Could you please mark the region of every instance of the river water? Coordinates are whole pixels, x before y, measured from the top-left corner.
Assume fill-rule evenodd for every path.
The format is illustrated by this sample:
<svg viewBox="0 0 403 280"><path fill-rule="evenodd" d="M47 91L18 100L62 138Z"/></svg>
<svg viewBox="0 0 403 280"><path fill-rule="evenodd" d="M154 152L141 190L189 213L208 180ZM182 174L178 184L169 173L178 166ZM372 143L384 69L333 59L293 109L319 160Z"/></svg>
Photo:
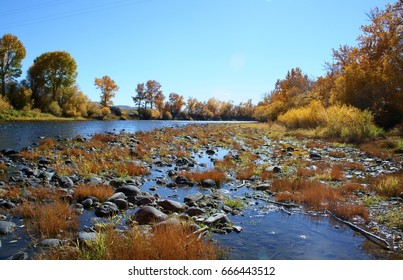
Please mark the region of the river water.
<svg viewBox="0 0 403 280"><path fill-rule="evenodd" d="M221 245L228 249L228 258L233 259L331 259L343 259L353 260L374 258L362 248L366 242L365 238L348 228L327 217L315 216L298 211L290 215L264 202L255 201L256 205L245 209L243 215L229 217L234 224L243 227L242 233L232 233L224 235L214 235ZM127 131L128 132L145 131L165 127L177 127L193 123L203 124L216 122L162 121L81 121L79 122L28 122L0 123L0 149L20 149L39 141L41 137L54 137L69 138L79 135L84 137L95 133ZM27 242L12 243L14 236L0 236L0 259L6 258L19 250ZM184 195L202 191L193 187L184 189L173 190L166 188L161 188L159 194L164 198L175 198L179 201L183 201ZM244 196L250 191L246 188L241 188L233 195ZM222 191L226 191L224 186Z"/></svg>

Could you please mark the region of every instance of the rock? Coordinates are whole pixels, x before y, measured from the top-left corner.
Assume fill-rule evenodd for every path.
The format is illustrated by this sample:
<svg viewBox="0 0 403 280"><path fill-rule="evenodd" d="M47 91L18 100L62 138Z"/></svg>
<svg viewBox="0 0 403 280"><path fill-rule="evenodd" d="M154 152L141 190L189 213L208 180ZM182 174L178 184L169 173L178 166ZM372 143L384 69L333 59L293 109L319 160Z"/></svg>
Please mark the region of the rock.
<svg viewBox="0 0 403 280"><path fill-rule="evenodd" d="M207 151L206 149L206 154L211 156L212 155L216 154L214 153L216 152L210 149L208 149Z"/></svg>
<svg viewBox="0 0 403 280"><path fill-rule="evenodd" d="M101 185L103 182L101 178L97 177L91 177L87 179L86 178L85 183L88 185Z"/></svg>
<svg viewBox="0 0 403 280"><path fill-rule="evenodd" d="M94 232L79 232L78 237L78 241L83 242L93 242L97 240L98 236L98 234Z"/></svg>
<svg viewBox="0 0 403 280"><path fill-rule="evenodd" d="M134 205L140 206L152 204L155 202L155 198L151 196L131 196L127 198L130 203L136 204Z"/></svg>
<svg viewBox="0 0 403 280"><path fill-rule="evenodd" d="M239 233L243 230L242 227L238 226L234 226L232 227L235 232Z"/></svg>
<svg viewBox="0 0 403 280"><path fill-rule="evenodd" d="M14 203L6 200L0 199L0 208L9 209L15 208L17 206Z"/></svg>
<svg viewBox="0 0 403 280"><path fill-rule="evenodd" d="M181 221L175 218L170 218L166 220L155 224L155 227L178 227L182 226Z"/></svg>
<svg viewBox="0 0 403 280"><path fill-rule="evenodd" d="M272 167L268 167L266 170L270 172L276 173L280 173L281 172L281 168L277 166L270 166Z"/></svg>
<svg viewBox="0 0 403 280"><path fill-rule="evenodd" d="M233 211L234 210L230 207L226 205L224 205L223 204L222 209L224 212L229 213Z"/></svg>
<svg viewBox="0 0 403 280"><path fill-rule="evenodd" d="M119 188L127 184L126 183L124 180L120 179L114 179L109 182L109 183L112 187L117 188Z"/></svg>
<svg viewBox="0 0 403 280"><path fill-rule="evenodd" d="M48 165L52 162L50 160L46 158L41 157L38 159L38 163L41 165Z"/></svg>
<svg viewBox="0 0 403 280"><path fill-rule="evenodd" d="M128 208L128 202L124 199L118 198L120 199L117 199L113 201L117 206L119 210L124 210Z"/></svg>
<svg viewBox="0 0 403 280"><path fill-rule="evenodd" d="M182 212L186 210L186 205L179 202L177 202L170 200L161 200L156 203L166 211L171 212Z"/></svg>
<svg viewBox="0 0 403 280"><path fill-rule="evenodd" d="M192 184L187 177L180 175L175 178L175 183L178 184L188 184L186 185Z"/></svg>
<svg viewBox="0 0 403 280"><path fill-rule="evenodd" d="M195 207L190 207L192 208L188 208L185 212L185 214L189 215L190 217L203 215L205 212L206 211L201 208Z"/></svg>
<svg viewBox="0 0 403 280"><path fill-rule="evenodd" d="M11 156L19 154L19 152L15 150L11 149L4 149L6 150L2 150L2 153L6 156Z"/></svg>
<svg viewBox="0 0 403 280"><path fill-rule="evenodd" d="M177 166L182 166L187 165L189 164L189 160L185 158L179 158L181 159L177 159L175 163Z"/></svg>
<svg viewBox="0 0 403 280"><path fill-rule="evenodd" d="M112 202L117 199L123 199L125 200L127 198L125 194L121 192L116 192L116 193L112 195L112 196L107 199L108 201L112 201Z"/></svg>
<svg viewBox="0 0 403 280"><path fill-rule="evenodd" d="M132 216L133 220L137 222L140 225L151 224L149 223L165 221L167 219L167 215L163 213L157 209L151 206L145 206L141 208Z"/></svg>
<svg viewBox="0 0 403 280"><path fill-rule="evenodd" d="M81 200L81 205L85 208L87 209L91 207L93 204L94 203L92 199L91 198L88 198L84 199L82 202Z"/></svg>
<svg viewBox="0 0 403 280"><path fill-rule="evenodd" d="M71 178L70 178L67 176L59 176L58 179L59 185L63 188L72 188L74 187L74 183Z"/></svg>
<svg viewBox="0 0 403 280"><path fill-rule="evenodd" d="M230 223L230 221L226 215L222 213L217 213L211 216L207 219L205 221L206 224L212 225L225 224Z"/></svg>
<svg viewBox="0 0 403 280"><path fill-rule="evenodd" d="M204 195L201 193L197 193L195 194L190 194L186 196L185 195L184 202L187 203L195 203L199 201L204 198Z"/></svg>
<svg viewBox="0 0 403 280"><path fill-rule="evenodd" d="M62 245L62 241L59 239L45 239L40 242L40 245L43 247L58 247Z"/></svg>
<svg viewBox="0 0 403 280"><path fill-rule="evenodd" d="M210 188L215 187L217 186L215 181L211 179L206 179L202 181L202 186L206 188Z"/></svg>
<svg viewBox="0 0 403 280"><path fill-rule="evenodd" d="M37 172L36 172L32 169L28 167L24 167L20 170L27 176L37 176Z"/></svg>
<svg viewBox="0 0 403 280"><path fill-rule="evenodd" d="M21 252L23 251L19 252L7 259L12 260L28 260L28 254L25 252Z"/></svg>
<svg viewBox="0 0 403 280"><path fill-rule="evenodd" d="M108 201L106 202L105 202L100 206L96 207L95 211L95 215L98 217L111 217L115 215L119 212L119 210L116 204L112 202Z"/></svg>
<svg viewBox="0 0 403 280"><path fill-rule="evenodd" d="M318 160L322 159L322 156L317 153L311 153L310 152L309 157L314 160Z"/></svg>
<svg viewBox="0 0 403 280"><path fill-rule="evenodd" d="M176 174L178 173L174 170L169 170L168 172L168 176L171 177L178 175Z"/></svg>
<svg viewBox="0 0 403 280"><path fill-rule="evenodd" d="M5 234L10 234L14 232L16 228L16 224L12 222L4 221L0 221L0 234L7 235Z"/></svg>
<svg viewBox="0 0 403 280"><path fill-rule="evenodd" d="M137 196L142 194L140 189L137 187L133 185L124 185L120 187L116 190L116 193L120 192L126 195L127 196Z"/></svg>
<svg viewBox="0 0 403 280"><path fill-rule="evenodd" d="M256 185L256 190L261 191L266 191L272 186L269 184L261 184L257 186Z"/></svg>

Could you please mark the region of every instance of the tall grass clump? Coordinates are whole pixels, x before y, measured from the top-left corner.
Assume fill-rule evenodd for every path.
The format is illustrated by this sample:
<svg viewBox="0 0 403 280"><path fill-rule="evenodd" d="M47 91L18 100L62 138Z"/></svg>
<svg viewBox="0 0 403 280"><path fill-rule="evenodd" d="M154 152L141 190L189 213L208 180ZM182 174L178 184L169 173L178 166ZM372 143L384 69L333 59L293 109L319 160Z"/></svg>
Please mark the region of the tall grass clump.
<svg viewBox="0 0 403 280"><path fill-rule="evenodd" d="M222 250L215 244L209 240L204 239L193 233L192 229L187 226L166 226L154 227L152 231L148 234L142 232L137 226L123 232L119 232L108 226L103 232L98 233L98 237L95 241L78 244L75 250L69 247L54 249L35 257L38 259L61 259L96 260L211 260L218 259Z"/></svg>
<svg viewBox="0 0 403 280"><path fill-rule="evenodd" d="M372 184L371 188L379 195L385 197L395 197L401 195L403 192L403 175L401 174L396 174L394 175L385 175L376 179L374 183Z"/></svg>
<svg viewBox="0 0 403 280"><path fill-rule="evenodd" d="M373 138L381 134L383 131L374 124L374 118L371 112L367 110L362 111L356 107L344 105L335 105L330 107L326 110L327 114L327 122L324 131L325 136L336 137L340 137L346 140L351 142L360 141L366 138Z"/></svg>
<svg viewBox="0 0 403 280"><path fill-rule="evenodd" d="M296 129L302 128L303 129L310 129L325 126L327 121L326 114L326 110L322 104L318 101L313 101L308 105L303 107L290 109L285 113L278 117L278 121L286 126L287 128Z"/></svg>
<svg viewBox="0 0 403 280"><path fill-rule="evenodd" d="M278 121L282 124L291 129L314 129L319 128L322 136L329 137L337 137L349 142L359 142L367 138L373 138L381 134L382 130L375 125L373 115L370 111L366 110L363 111L353 106L341 105L334 105L326 109L319 101L313 101L308 105L303 107L291 109L278 117Z"/></svg>

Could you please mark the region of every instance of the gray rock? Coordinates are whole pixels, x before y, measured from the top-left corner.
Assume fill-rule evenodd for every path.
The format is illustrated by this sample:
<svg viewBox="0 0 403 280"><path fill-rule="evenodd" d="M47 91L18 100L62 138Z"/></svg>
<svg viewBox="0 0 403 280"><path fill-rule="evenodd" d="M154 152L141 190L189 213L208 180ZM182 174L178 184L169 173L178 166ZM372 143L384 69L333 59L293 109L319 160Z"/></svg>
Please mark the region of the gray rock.
<svg viewBox="0 0 403 280"><path fill-rule="evenodd" d="M74 183L71 178L70 178L67 176L60 176L58 179L58 181L61 187L64 188L72 188L74 187Z"/></svg>
<svg viewBox="0 0 403 280"><path fill-rule="evenodd" d="M78 237L78 241L83 242L92 242L97 240L98 236L98 234L94 232L79 232Z"/></svg>
<svg viewBox="0 0 403 280"><path fill-rule="evenodd" d="M5 234L10 234L15 231L16 228L16 224L12 222L4 221L0 221L0 234L7 235Z"/></svg>
<svg viewBox="0 0 403 280"><path fill-rule="evenodd" d="M172 212L182 212L186 210L186 205L179 202L174 201L170 200L160 200L162 201L158 201L157 204L162 207L165 211Z"/></svg>
<svg viewBox="0 0 403 280"><path fill-rule="evenodd" d="M118 198L120 199L116 199L112 202L115 203L119 210L124 210L128 208L128 202L124 199Z"/></svg>
<svg viewBox="0 0 403 280"><path fill-rule="evenodd" d="M116 192L116 193L112 195L112 196L107 199L108 201L112 201L112 202L117 199L125 199L127 198L125 194L121 192Z"/></svg>
<svg viewBox="0 0 403 280"><path fill-rule="evenodd" d="M185 214L186 214L192 217L195 216L199 216L204 214L205 212L206 211L201 208L195 207L190 207L192 208L188 208L185 212Z"/></svg>
<svg viewBox="0 0 403 280"><path fill-rule="evenodd" d="M277 166L270 166L272 167L268 167L266 170L270 172L276 173L280 173L281 172L281 168Z"/></svg>
<svg viewBox="0 0 403 280"><path fill-rule="evenodd" d="M177 166L182 166L187 165L189 164L189 160L185 158L179 158L181 159L177 159L175 163Z"/></svg>
<svg viewBox="0 0 403 280"><path fill-rule="evenodd" d="M154 226L157 227L177 227L182 226L181 222L179 222L181 221L175 218L170 218L166 220L158 223Z"/></svg>
<svg viewBox="0 0 403 280"><path fill-rule="evenodd" d="M120 179L114 179L109 182L109 183L112 187L117 188L119 188L127 184L126 183L124 180Z"/></svg>
<svg viewBox="0 0 403 280"><path fill-rule="evenodd" d="M317 153L313 153L313 152L309 154L309 157L314 160L318 160L322 159L322 156Z"/></svg>
<svg viewBox="0 0 403 280"><path fill-rule="evenodd" d="M217 186L215 181L211 179L206 179L202 181L202 186L206 188L210 188L215 187Z"/></svg>
<svg viewBox="0 0 403 280"><path fill-rule="evenodd" d="M127 198L130 203L136 204L134 205L140 206L152 204L155 202L155 198L151 196L131 196Z"/></svg>
<svg viewBox="0 0 403 280"><path fill-rule="evenodd" d="M262 191L266 191L272 186L269 184L259 184L261 185L256 186L256 190Z"/></svg>
<svg viewBox="0 0 403 280"><path fill-rule="evenodd" d="M12 260L28 260L28 254L25 252L21 252L23 251L19 252L7 259Z"/></svg>
<svg viewBox="0 0 403 280"><path fill-rule="evenodd" d="M159 222L164 221L167 219L167 215L163 213L157 209L151 206L145 206L141 208L140 208L132 217L134 221L141 225L148 224L155 222Z"/></svg>
<svg viewBox="0 0 403 280"><path fill-rule="evenodd" d="M225 224L230 223L230 221L226 215L222 213L216 213L205 220L205 223L211 225Z"/></svg>
<svg viewBox="0 0 403 280"><path fill-rule="evenodd" d="M210 156L215 154L215 151L210 149L208 149L207 151L206 149L206 154L209 155L210 155Z"/></svg>
<svg viewBox="0 0 403 280"><path fill-rule="evenodd" d="M17 206L14 203L6 200L0 199L0 208L9 209L15 208Z"/></svg>
<svg viewBox="0 0 403 280"><path fill-rule="evenodd" d="M43 247L58 247L62 245L62 241L59 239L45 239L40 242L40 245Z"/></svg>
<svg viewBox="0 0 403 280"><path fill-rule="evenodd" d="M93 204L94 203L92 199L90 198L88 198L84 200L81 202L81 205L85 208L90 208Z"/></svg>
<svg viewBox="0 0 403 280"><path fill-rule="evenodd" d="M91 185L101 185L103 182L101 178L97 177L91 177L85 180L85 182L86 184Z"/></svg>
<svg viewBox="0 0 403 280"><path fill-rule="evenodd" d="M197 194L192 194L185 196L184 201L186 203L195 203L203 199L204 197L205 196L201 193L195 193Z"/></svg>
<svg viewBox="0 0 403 280"><path fill-rule="evenodd" d="M105 202L101 205L95 208L95 215L98 217L111 217L115 215L119 212L119 210L116 204L112 202L106 201L108 202Z"/></svg>
<svg viewBox="0 0 403 280"><path fill-rule="evenodd" d="M175 178L175 183L178 184L191 184L191 182L187 177L180 175Z"/></svg>
<svg viewBox="0 0 403 280"><path fill-rule="evenodd" d="M137 196L142 194L140 189L137 187L133 185L124 185L120 187L116 190L116 193L120 192L126 195L127 196Z"/></svg>

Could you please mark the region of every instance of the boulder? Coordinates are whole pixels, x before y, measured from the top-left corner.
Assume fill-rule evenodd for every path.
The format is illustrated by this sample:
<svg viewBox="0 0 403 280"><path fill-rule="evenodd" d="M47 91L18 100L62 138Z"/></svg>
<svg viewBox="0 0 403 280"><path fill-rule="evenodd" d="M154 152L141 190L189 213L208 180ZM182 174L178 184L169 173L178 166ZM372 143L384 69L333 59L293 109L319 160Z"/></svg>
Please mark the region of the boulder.
<svg viewBox="0 0 403 280"><path fill-rule="evenodd" d="M111 217L115 215L119 212L119 210L116 204L112 202L109 201L105 202L101 205L95 208L95 215L98 217Z"/></svg>
<svg viewBox="0 0 403 280"><path fill-rule="evenodd" d="M0 234L7 235L5 234L10 234L14 232L16 228L16 224L12 222L4 221L0 221Z"/></svg>
<svg viewBox="0 0 403 280"><path fill-rule="evenodd" d="M209 225L214 225L225 224L230 223L230 221L226 215L222 213L216 213L205 220L205 223Z"/></svg>
<svg viewBox="0 0 403 280"><path fill-rule="evenodd" d="M155 222L159 222L164 221L167 219L167 215L163 213L157 209L151 206L144 206L139 209L132 217L134 221L141 225L148 224Z"/></svg>
<svg viewBox="0 0 403 280"><path fill-rule="evenodd" d="M322 156L320 154L316 153L313 153L313 152L309 154L309 157L314 160L318 160L322 159Z"/></svg>
<svg viewBox="0 0 403 280"><path fill-rule="evenodd" d="M205 210L201 209L203 208L194 207L190 207L192 208L188 208L185 212L185 214L189 215L191 217L195 216L199 216L205 213Z"/></svg>
<svg viewBox="0 0 403 280"><path fill-rule="evenodd" d="M179 202L174 201L170 200L161 200L156 203L166 211L171 212L182 212L186 210L186 205Z"/></svg>
<svg viewBox="0 0 403 280"><path fill-rule="evenodd" d="M191 184L191 182L187 177L180 175L175 178L175 183L178 184Z"/></svg>
<svg viewBox="0 0 403 280"><path fill-rule="evenodd" d="M97 240L98 236L98 234L94 232L79 232L78 237L78 241L83 242L93 242Z"/></svg>
<svg viewBox="0 0 403 280"><path fill-rule="evenodd" d="M206 179L202 181L202 186L206 188L212 188L217 186L215 181L211 179Z"/></svg>
<svg viewBox="0 0 403 280"><path fill-rule="evenodd" d="M152 204L155 202L155 198L152 196L129 196L128 199L129 202L134 204L138 206L140 206Z"/></svg>
<svg viewBox="0 0 403 280"><path fill-rule="evenodd" d="M58 247L62 245L62 241L59 239L45 239L40 242L40 246L45 247Z"/></svg>
<svg viewBox="0 0 403 280"><path fill-rule="evenodd" d="M193 204L203 199L204 197L205 196L201 193L198 193L194 194L190 194L186 196L185 195L184 202L188 204L189 203L193 203Z"/></svg>
<svg viewBox="0 0 403 280"><path fill-rule="evenodd" d="M137 196L142 194L140 189L137 187L133 185L124 185L120 187L116 190L116 193L120 192L126 195L127 196Z"/></svg>

